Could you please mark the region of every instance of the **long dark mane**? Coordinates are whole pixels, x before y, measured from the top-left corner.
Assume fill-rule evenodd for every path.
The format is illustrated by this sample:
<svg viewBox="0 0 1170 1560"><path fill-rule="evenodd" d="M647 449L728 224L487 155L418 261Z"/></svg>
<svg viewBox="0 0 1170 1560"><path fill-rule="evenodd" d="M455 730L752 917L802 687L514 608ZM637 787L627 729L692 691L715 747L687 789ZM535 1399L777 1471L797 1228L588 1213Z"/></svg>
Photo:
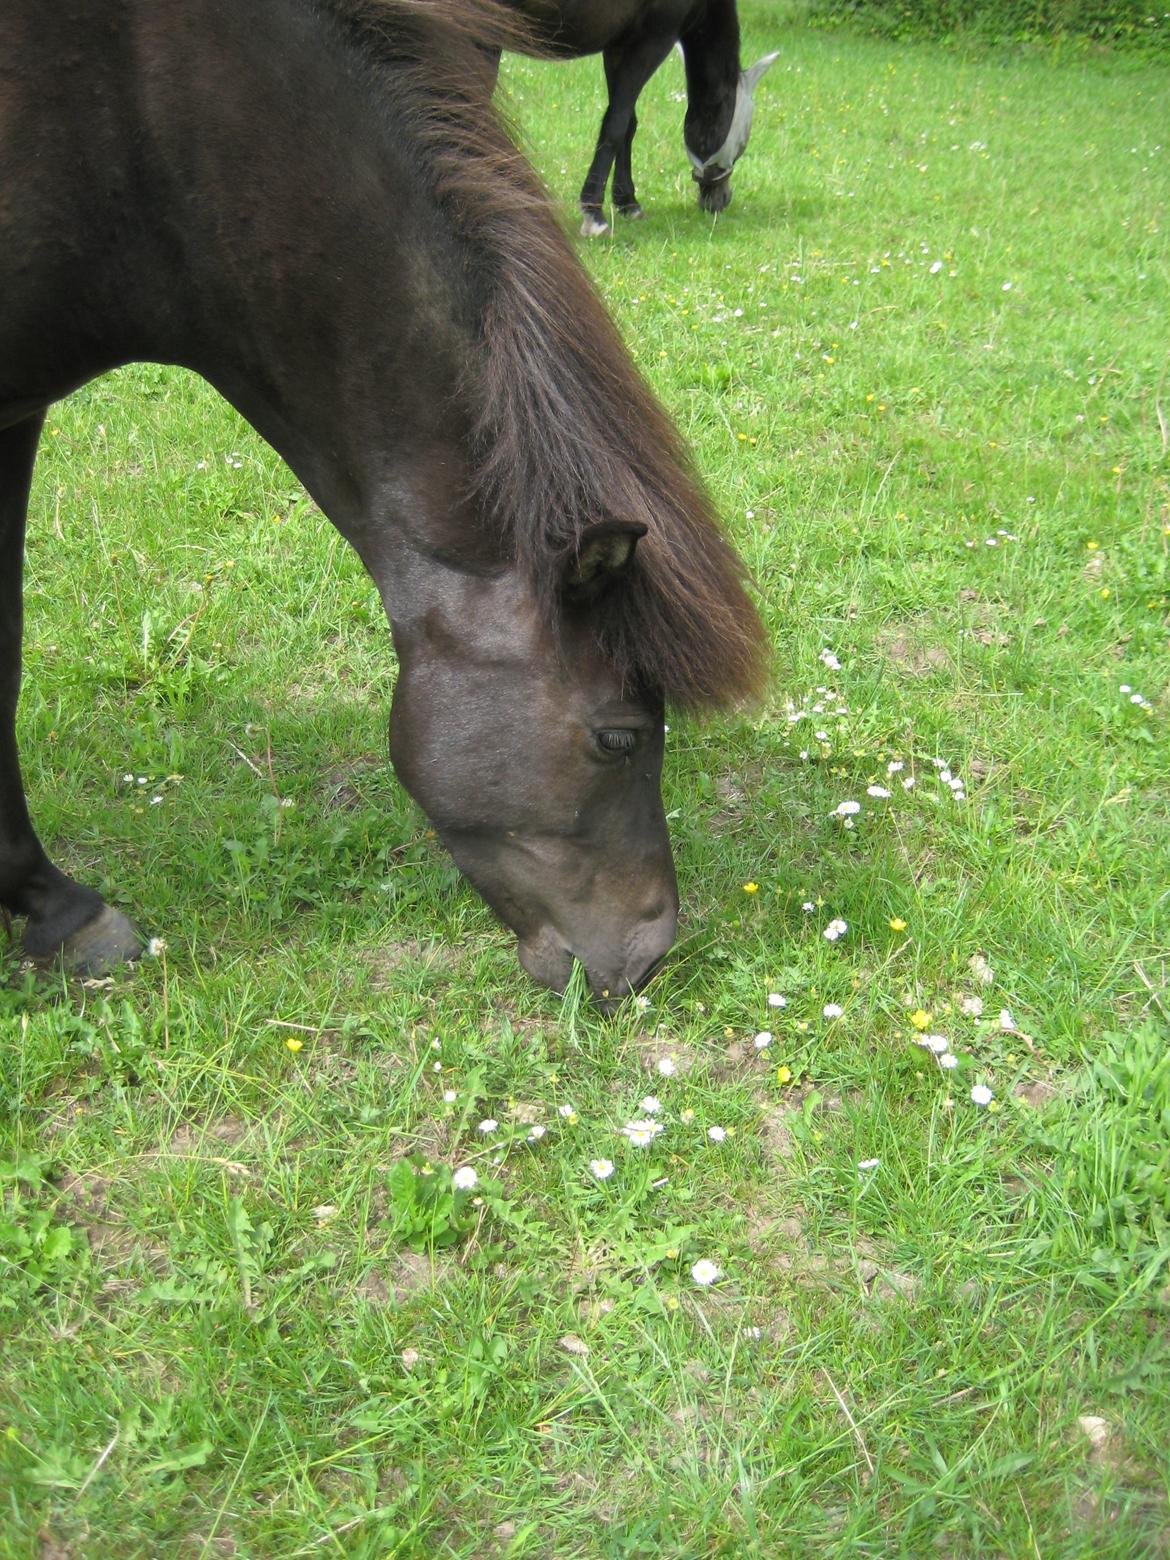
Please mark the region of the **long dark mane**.
<svg viewBox="0 0 1170 1560"><path fill-rule="evenodd" d="M569 244L543 187L492 108L485 49L516 48L539 53L517 18L496 0L325 0L341 26L355 33L372 62L392 70L396 103L411 123L436 196L469 246L469 264L482 295L482 353L465 387L474 411L478 493L517 562L528 571L550 618L560 610L560 583L587 526L607 520L637 521L649 528L627 576L603 596L595 609L601 646L631 684L662 690L669 702L687 708L726 705L759 693L765 677L766 638L746 590L743 566L724 539L674 427L635 369L596 291Z"/></svg>

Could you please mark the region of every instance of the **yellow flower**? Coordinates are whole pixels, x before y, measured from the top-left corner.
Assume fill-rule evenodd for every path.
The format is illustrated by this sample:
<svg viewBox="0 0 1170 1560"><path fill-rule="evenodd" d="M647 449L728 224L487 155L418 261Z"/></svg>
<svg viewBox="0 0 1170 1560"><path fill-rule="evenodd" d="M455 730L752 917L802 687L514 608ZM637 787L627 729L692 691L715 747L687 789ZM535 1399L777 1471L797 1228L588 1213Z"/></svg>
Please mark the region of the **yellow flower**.
<svg viewBox="0 0 1170 1560"><path fill-rule="evenodd" d="M896 932L901 932L907 930L907 922L903 919L899 917L892 917L889 921L890 928Z"/></svg>
<svg viewBox="0 0 1170 1560"><path fill-rule="evenodd" d="M776 1074L777 1082L782 1086L788 1084L792 1078L792 1073L790 1068L786 1065L782 1065L777 1069Z"/></svg>
<svg viewBox="0 0 1170 1560"><path fill-rule="evenodd" d="M295 1053L300 1051L303 1046L303 1041L299 1038L295 1036L289 1036L286 1040L286 1046L290 1051Z"/></svg>
<svg viewBox="0 0 1170 1560"><path fill-rule="evenodd" d="M920 1031L924 1031L929 1025L931 1021L931 1015L919 1007L910 1016L910 1021L913 1026Z"/></svg>
<svg viewBox="0 0 1170 1560"><path fill-rule="evenodd" d="M1099 549L1099 543L1094 540L1086 541L1086 550L1091 552Z"/></svg>
<svg viewBox="0 0 1170 1560"><path fill-rule="evenodd" d="M759 885L753 881L749 881L743 885L743 891L750 895L756 894L759 890Z"/></svg>

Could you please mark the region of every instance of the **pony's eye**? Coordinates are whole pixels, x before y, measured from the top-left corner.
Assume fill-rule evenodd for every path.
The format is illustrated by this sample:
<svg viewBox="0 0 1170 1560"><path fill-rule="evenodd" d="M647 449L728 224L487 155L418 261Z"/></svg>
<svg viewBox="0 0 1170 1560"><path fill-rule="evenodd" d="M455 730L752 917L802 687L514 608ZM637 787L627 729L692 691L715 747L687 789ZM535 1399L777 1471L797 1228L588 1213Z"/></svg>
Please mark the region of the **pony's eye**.
<svg viewBox="0 0 1170 1560"><path fill-rule="evenodd" d="M628 754L634 751L637 739L636 733L629 729L611 729L599 731L597 735L597 740L600 747L608 753L617 754Z"/></svg>

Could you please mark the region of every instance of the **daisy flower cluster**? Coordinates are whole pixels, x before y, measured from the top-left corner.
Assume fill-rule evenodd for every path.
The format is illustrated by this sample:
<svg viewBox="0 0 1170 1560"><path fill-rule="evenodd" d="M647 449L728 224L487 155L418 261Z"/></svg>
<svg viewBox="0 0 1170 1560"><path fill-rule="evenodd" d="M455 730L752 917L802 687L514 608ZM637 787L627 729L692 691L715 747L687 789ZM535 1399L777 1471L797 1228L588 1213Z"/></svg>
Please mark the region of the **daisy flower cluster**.
<svg viewBox="0 0 1170 1560"><path fill-rule="evenodd" d="M932 1015L919 1007L909 1015L913 1042L929 1052L942 1072L949 1074L961 1066L961 1059L950 1038L932 1029ZM978 1025L988 1022L984 1017L984 998L978 994L968 993L961 997L959 1003L960 1015ZM968 968L974 981L985 987L994 983L994 971L983 955L976 953L968 962ZM1032 1040L1019 1030L1009 1009L1005 1007L1000 1009L994 1024L998 1033L1018 1036L1030 1045ZM986 1083L973 1084L969 1091L969 1099L980 1108L998 1108L993 1091ZM946 1104L950 1109L952 1102L948 1096Z"/></svg>
<svg viewBox="0 0 1170 1560"><path fill-rule="evenodd" d="M920 783L912 762L895 753L888 756L884 772L871 773L863 795L847 796L836 803L829 814L847 831L855 829L862 815L891 800L899 789L906 793L913 792ZM832 751L834 739L833 721L841 722L849 715L849 706L839 692L826 686L819 686L798 705L791 697L786 702L786 721L794 734L803 722L812 722L816 751L810 746L799 748L799 758L806 762L815 757L827 758ZM928 761L942 790L927 793L935 802L948 793L954 801L966 801L965 783L955 767L942 758L932 757ZM819 653L820 662L829 671L843 670L840 654L826 645ZM843 732L839 725L835 734L839 740Z"/></svg>
<svg viewBox="0 0 1170 1560"><path fill-rule="evenodd" d="M994 535L984 539L984 547L995 548L1006 543L1016 543L1019 539L1018 535L1001 528L996 531ZM964 544L965 548L969 550L975 549L978 544L974 539L967 539Z"/></svg>
<svg viewBox="0 0 1170 1560"><path fill-rule="evenodd" d="M1153 707L1150 701L1140 692L1134 690L1129 684L1123 683L1118 686L1120 694L1127 697L1128 701L1131 705L1144 711L1151 711Z"/></svg>
<svg viewBox="0 0 1170 1560"><path fill-rule="evenodd" d="M865 794L871 803L889 801L894 793L892 787L899 786L905 792L912 792L918 784L918 778L913 772L906 774L906 760L895 758L886 763L885 782L874 780L867 785ZM933 800L937 800L943 795L949 795L956 803L967 800L965 782L946 760L933 756L928 762L933 768L941 791L928 793ZM839 802L829 816L841 819L845 830L852 830L859 815L863 812L865 804L853 797Z"/></svg>
<svg viewBox="0 0 1170 1560"><path fill-rule="evenodd" d="M840 694L826 686L819 686L798 706L791 698L786 701L786 720L793 729L806 721L812 723L813 739L818 745L818 751L823 754L830 749L832 741L830 727L833 721L841 721L849 715L849 708ZM840 670L841 664L835 653L826 647L819 656L828 670ZM809 747L800 750L800 758L807 762L812 754Z"/></svg>

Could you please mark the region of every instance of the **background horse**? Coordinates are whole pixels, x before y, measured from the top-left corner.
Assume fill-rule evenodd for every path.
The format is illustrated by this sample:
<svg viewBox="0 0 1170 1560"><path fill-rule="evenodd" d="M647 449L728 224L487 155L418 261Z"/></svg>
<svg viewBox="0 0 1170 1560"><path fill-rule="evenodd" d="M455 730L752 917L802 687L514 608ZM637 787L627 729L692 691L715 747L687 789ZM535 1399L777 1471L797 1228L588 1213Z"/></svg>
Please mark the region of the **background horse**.
<svg viewBox="0 0 1170 1560"><path fill-rule="evenodd" d="M678 899L660 791L664 701L718 706L759 685L764 640L741 577L664 414L641 383L530 171L495 122L484 50L523 43L511 21L479 0L446 0L441 12L418 0L94 0L10 0L0 11L0 787L0 907L25 919L25 951L94 973L139 949L131 923L50 861L30 823L16 752L23 537L31 473L45 407L92 377L131 359L157 359L199 371L277 448L364 562L383 596L400 662L390 729L394 767L466 875L518 937L520 960L536 979L560 989L578 956L597 995L616 998L642 981L673 941Z"/></svg>
<svg viewBox="0 0 1170 1560"><path fill-rule="evenodd" d="M744 72L740 63L740 32L735 0L509 0L534 25L542 41L557 54L570 57L602 52L609 99L600 127L595 153L581 192L582 233L592 238L608 231L603 208L611 167L613 171L613 201L621 215L636 217L642 214L634 189L631 154L637 124L635 108L640 93L676 43L681 47L686 72L688 103L684 124L684 140L702 210L719 214L731 201L731 169L746 147L750 133L755 85L779 53L767 54Z"/></svg>

